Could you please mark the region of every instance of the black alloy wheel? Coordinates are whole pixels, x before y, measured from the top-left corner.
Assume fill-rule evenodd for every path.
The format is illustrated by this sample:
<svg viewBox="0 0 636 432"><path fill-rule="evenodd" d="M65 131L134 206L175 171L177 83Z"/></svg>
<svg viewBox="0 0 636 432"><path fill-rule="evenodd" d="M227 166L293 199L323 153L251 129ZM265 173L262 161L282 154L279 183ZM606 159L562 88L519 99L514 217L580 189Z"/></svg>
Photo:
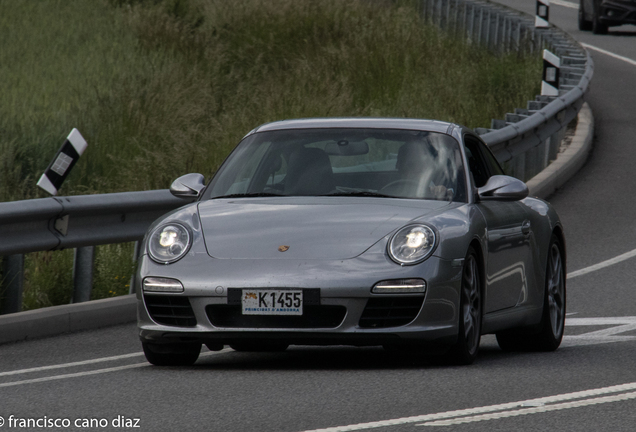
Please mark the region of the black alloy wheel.
<svg viewBox="0 0 636 432"><path fill-rule="evenodd" d="M595 34L607 34L608 30L608 26L604 24L600 21L601 10L600 9L600 2L595 2L595 7L593 15L592 28L592 32Z"/></svg>
<svg viewBox="0 0 636 432"><path fill-rule="evenodd" d="M560 244L557 238L553 236L550 246L546 274L546 291L544 301L544 308L542 322L542 329L537 338L537 349L541 351L555 351L560 345L563 337L564 331L566 308L566 278Z"/></svg>
<svg viewBox="0 0 636 432"><path fill-rule="evenodd" d="M555 351L560 345L563 337L566 311L566 279L563 253L558 238L553 235L549 246L546 273L544 301L541 323L538 331L531 332L526 329L497 333L497 342L504 351Z"/></svg>
<svg viewBox="0 0 636 432"><path fill-rule="evenodd" d="M579 30L584 31L591 31L593 26L593 22L585 20L584 0L580 0L578 15L578 26Z"/></svg>

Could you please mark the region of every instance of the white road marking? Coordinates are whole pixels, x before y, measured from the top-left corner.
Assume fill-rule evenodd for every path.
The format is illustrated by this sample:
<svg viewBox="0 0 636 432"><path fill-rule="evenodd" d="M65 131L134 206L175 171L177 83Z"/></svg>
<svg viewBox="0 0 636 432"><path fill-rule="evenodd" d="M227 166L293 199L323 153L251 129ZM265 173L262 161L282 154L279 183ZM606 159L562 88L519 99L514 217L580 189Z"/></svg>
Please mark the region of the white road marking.
<svg viewBox="0 0 636 432"><path fill-rule="evenodd" d="M86 376L106 373L128 369L151 366L148 362L134 364L116 367L95 370L82 372L38 378L5 383L0 383L0 388L36 383L58 380Z"/></svg>
<svg viewBox="0 0 636 432"><path fill-rule="evenodd" d="M145 362L137 363L121 366L74 373L37 378L4 383L0 383L0 388L29 384L66 379L100 374L135 368L145 367L147 366L152 367L151 363ZM210 352L205 352L200 354L199 358L206 357L232 351L230 348L226 348L220 351ZM76 362L82 364L90 364L85 362ZM128 357L134 357L131 353ZM100 359L95 359L99 361Z"/></svg>
<svg viewBox="0 0 636 432"><path fill-rule="evenodd" d="M430 414L373 422L364 423L305 431L306 432L340 432L371 429L413 423L449 419L465 416L471 416L507 410L514 410L518 408L531 407L541 408L548 404L588 398L589 401L594 399L589 399L597 396L615 393L623 393L625 394L613 396L621 400L632 399L636 398L636 382L619 385L570 393L496 405ZM605 403L597 401L596 403ZM630 391L634 393L626 393Z"/></svg>
<svg viewBox="0 0 636 432"><path fill-rule="evenodd" d="M636 339L636 336L622 336L617 334L636 330L636 317L610 317L606 318L566 318L566 326L614 326L608 328L574 336L565 336L561 346L566 347L601 344L606 343L632 341Z"/></svg>
<svg viewBox="0 0 636 432"><path fill-rule="evenodd" d="M593 272L610 266L621 262L627 260L636 256L636 249L613 258L591 266L566 274L568 280L573 278Z"/></svg>
<svg viewBox="0 0 636 432"><path fill-rule="evenodd" d="M556 5L565 7L569 8L578 9L579 5L578 4L567 1L559 0L550 0L550 5Z"/></svg>
<svg viewBox="0 0 636 432"><path fill-rule="evenodd" d="M63 368L85 365L103 362L119 360L139 356L143 356L143 351L138 353L134 353L116 356L100 358L83 361L61 364L39 367L27 369L17 370L5 372L0 372L0 377L41 371Z"/></svg>
<svg viewBox="0 0 636 432"><path fill-rule="evenodd" d="M636 392L631 392L612 396L608 396L597 398L587 399L580 401L557 404L502 412L477 416L464 417L458 419L446 420L417 424L417 426L446 426L476 422L488 420L493 420L524 415L541 413L600 404L636 399Z"/></svg>
<svg viewBox="0 0 636 432"><path fill-rule="evenodd" d="M630 64L636 66L636 60L631 59L627 57L621 56L612 52L602 49L598 47L581 42L579 43L584 47L588 49L594 50L606 55L613 57L613 58L621 60Z"/></svg>

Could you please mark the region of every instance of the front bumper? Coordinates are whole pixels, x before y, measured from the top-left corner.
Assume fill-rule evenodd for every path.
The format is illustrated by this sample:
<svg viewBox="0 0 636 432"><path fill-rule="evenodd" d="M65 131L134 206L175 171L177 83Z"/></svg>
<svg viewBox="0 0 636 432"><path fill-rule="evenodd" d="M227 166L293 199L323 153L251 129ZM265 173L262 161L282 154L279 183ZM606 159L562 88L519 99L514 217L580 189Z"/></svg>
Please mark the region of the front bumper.
<svg viewBox="0 0 636 432"><path fill-rule="evenodd" d="M217 346L247 341L272 341L298 345L344 345L367 346L407 343L452 344L457 339L461 260L451 261L433 257L418 265L401 267L392 262L383 254L378 253L343 261L215 260L208 257L204 260L189 260L168 266L157 265L146 257L142 258L137 280L141 281L148 276L178 278L185 287L182 294L142 293L141 285L137 285L139 336L143 342L162 343L201 342ZM319 302L306 307L303 318L241 318L240 307L228 304L228 288L295 288L320 290ZM371 288L381 280L416 277L426 279L427 289L426 294L371 294ZM185 316L170 320L171 313L175 316L185 311ZM393 319L399 314L403 314L402 319ZM156 304L169 306L157 309ZM157 310L169 311L159 314Z"/></svg>

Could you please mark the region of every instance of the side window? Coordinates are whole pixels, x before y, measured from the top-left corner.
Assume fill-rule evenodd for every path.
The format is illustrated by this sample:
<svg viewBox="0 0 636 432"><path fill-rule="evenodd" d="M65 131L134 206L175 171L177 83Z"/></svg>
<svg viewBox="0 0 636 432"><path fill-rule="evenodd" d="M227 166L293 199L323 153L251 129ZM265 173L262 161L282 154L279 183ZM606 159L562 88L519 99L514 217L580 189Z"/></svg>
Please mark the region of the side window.
<svg viewBox="0 0 636 432"><path fill-rule="evenodd" d="M485 185L490 175L489 171L485 162L481 151L479 147L479 141L473 139L469 136L465 136L465 148L469 166L469 169L476 187L481 187Z"/></svg>
<svg viewBox="0 0 636 432"><path fill-rule="evenodd" d="M490 175L506 175L493 154L487 146L480 142L478 142L478 146L482 149L482 153L485 157L486 164L487 164L490 170Z"/></svg>

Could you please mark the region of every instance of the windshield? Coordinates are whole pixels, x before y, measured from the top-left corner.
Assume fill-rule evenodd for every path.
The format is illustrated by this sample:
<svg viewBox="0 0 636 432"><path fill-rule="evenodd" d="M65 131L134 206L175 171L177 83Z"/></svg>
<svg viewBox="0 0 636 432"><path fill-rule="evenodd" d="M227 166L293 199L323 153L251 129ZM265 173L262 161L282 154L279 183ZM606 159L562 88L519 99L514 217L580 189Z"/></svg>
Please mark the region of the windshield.
<svg viewBox="0 0 636 432"><path fill-rule="evenodd" d="M369 196L443 200L466 202L466 190L463 167L458 142L448 135L432 132L399 130L334 128L324 129L283 130L255 133L245 138L220 168L205 194L206 198L261 196Z"/></svg>

